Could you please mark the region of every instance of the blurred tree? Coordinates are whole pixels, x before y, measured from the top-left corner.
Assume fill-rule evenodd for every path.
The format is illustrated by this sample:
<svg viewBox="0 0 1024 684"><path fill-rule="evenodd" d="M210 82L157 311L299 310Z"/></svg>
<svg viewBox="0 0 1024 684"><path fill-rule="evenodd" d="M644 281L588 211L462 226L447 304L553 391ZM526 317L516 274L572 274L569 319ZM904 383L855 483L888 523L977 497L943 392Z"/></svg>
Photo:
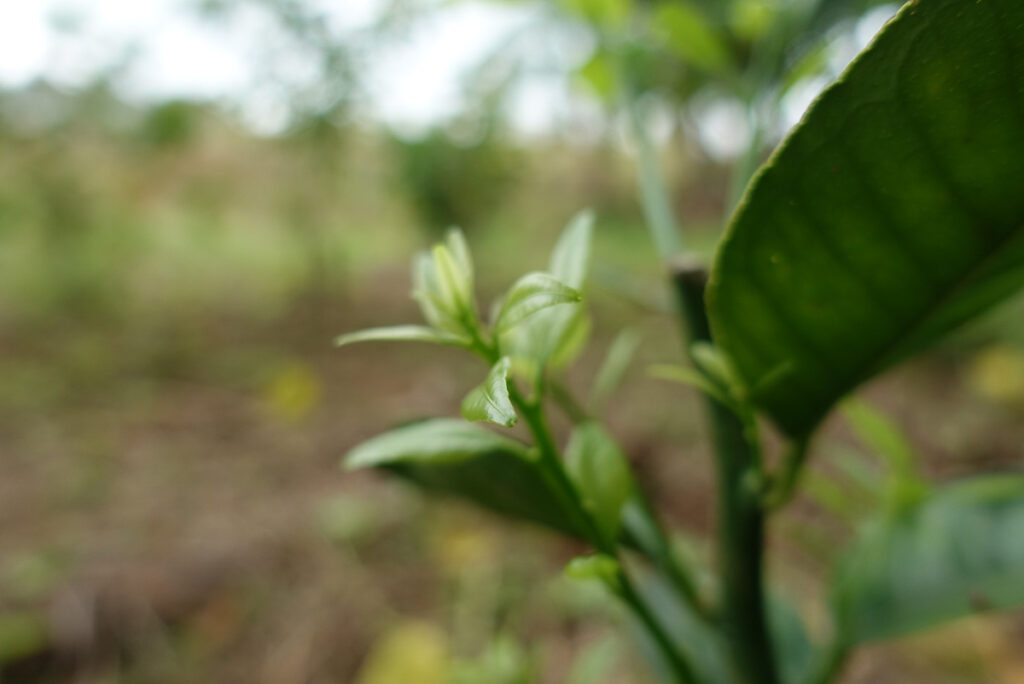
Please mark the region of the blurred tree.
<svg viewBox="0 0 1024 684"><path fill-rule="evenodd" d="M521 154L504 140L497 125L486 122L484 129L468 140L460 140L455 126L437 126L418 139L409 140L393 134L389 137L396 155L398 184L410 200L423 226L433 234L439 235L450 226L456 225L472 229L487 223L516 177L516 170L521 161Z"/></svg>

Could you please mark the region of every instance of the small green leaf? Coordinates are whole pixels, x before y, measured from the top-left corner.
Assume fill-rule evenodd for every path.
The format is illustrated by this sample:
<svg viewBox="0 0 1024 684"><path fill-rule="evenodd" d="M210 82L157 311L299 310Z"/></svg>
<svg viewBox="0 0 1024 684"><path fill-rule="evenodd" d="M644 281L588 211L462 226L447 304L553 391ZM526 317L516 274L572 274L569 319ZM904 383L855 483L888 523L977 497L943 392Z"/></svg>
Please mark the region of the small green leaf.
<svg viewBox="0 0 1024 684"><path fill-rule="evenodd" d="M458 229L450 229L445 243L434 245L430 252L417 255L413 265L414 297L420 304L424 317L433 327L462 336L468 336L478 324L476 306L473 290L474 280L472 261L464 236Z"/></svg>
<svg viewBox="0 0 1024 684"><path fill-rule="evenodd" d="M783 682L787 684L797 684L810 681L817 656L817 652L807 633L804 622L796 608L792 603L776 593L771 593L767 600L767 613L773 648Z"/></svg>
<svg viewBox="0 0 1024 684"><path fill-rule="evenodd" d="M506 427L513 427L517 420L517 414L509 396L508 385L508 380L510 361L508 357L504 357L493 366L484 383L474 389L467 395L462 403L461 410L463 417L470 421L482 421L491 422Z"/></svg>
<svg viewBox="0 0 1024 684"><path fill-rule="evenodd" d="M844 401L841 407L842 414L859 440L888 465L888 481L885 487L885 505L896 509L913 503L927 494L928 488L918 469L916 453L903 433L889 418L863 400L852 398Z"/></svg>
<svg viewBox="0 0 1024 684"><path fill-rule="evenodd" d="M906 437L898 427L886 416L865 401L851 397L842 403L841 410L842 414L859 439L875 453L883 458L890 468L901 475L909 477L917 475L917 456Z"/></svg>
<svg viewBox="0 0 1024 684"><path fill-rule="evenodd" d="M438 244L433 247L432 254L438 286L439 297L451 314L461 320L475 318L472 285L472 272L464 270L463 265L446 245Z"/></svg>
<svg viewBox="0 0 1024 684"><path fill-rule="evenodd" d="M620 30L627 23L630 16L634 0L560 0L560 4L568 11L579 16L588 22L604 29Z"/></svg>
<svg viewBox="0 0 1024 684"><path fill-rule="evenodd" d="M728 68L731 60L728 46L719 30L702 12L699 8L684 0L669 0L658 5L654 12L653 18L654 30L665 41L666 45L682 59L699 68L709 71L718 71Z"/></svg>
<svg viewBox="0 0 1024 684"><path fill-rule="evenodd" d="M606 403L621 382L640 345L640 335L634 329L624 329L616 337L611 344L603 362L596 375L591 392L590 405L596 411Z"/></svg>
<svg viewBox="0 0 1024 684"><path fill-rule="evenodd" d="M452 419L433 419L407 425L377 436L353 448L344 459L347 469L384 466L393 463L432 463L457 462L469 459L480 453L497 452L512 454L525 459L529 450L523 444L462 420Z"/></svg>
<svg viewBox="0 0 1024 684"><path fill-rule="evenodd" d="M413 275L414 287L412 295L414 299L418 301L425 320L434 328L459 335L465 335L464 325L459 319L450 302L445 300L442 294L434 260L429 252L417 254L413 263Z"/></svg>
<svg viewBox="0 0 1024 684"><path fill-rule="evenodd" d="M560 304L577 303L583 299L579 291L566 285L550 275L542 272L533 272L522 277L512 286L505 297L497 318L495 327L498 334L506 332L540 311Z"/></svg>
<svg viewBox="0 0 1024 684"><path fill-rule="evenodd" d="M461 498L508 517L534 522L584 540L586 535L574 523L573 511L566 509L558 492L553 490L535 462L534 453L521 443L497 434L481 426L460 420L434 419L401 427L373 438L354 448L345 459L347 468L377 467L385 469L415 484L430 493Z"/></svg>
<svg viewBox="0 0 1024 684"><path fill-rule="evenodd" d="M572 288L582 290L586 280L593 232L594 214L591 210L583 210L572 218L553 249L549 266L549 271L555 278Z"/></svg>
<svg viewBox="0 0 1024 684"><path fill-rule="evenodd" d="M550 355L548 365L557 368L565 367L574 361L585 347L592 331L593 322L591 317L583 307L577 307L562 330L561 334Z"/></svg>
<svg viewBox="0 0 1024 684"><path fill-rule="evenodd" d="M588 421L577 426L571 436L565 451L566 468L587 507L608 539L617 538L621 523L622 508L635 490L635 486L628 461L618 445L598 422Z"/></svg>
<svg viewBox="0 0 1024 684"><path fill-rule="evenodd" d="M850 645L902 635L979 611L1006 610L1024 605L1024 546L1018 542L1024 538L1024 475L993 475L962 481L939 489L931 497L894 516L886 516L867 527L839 562L832 580L831 601L838 631Z"/></svg>
<svg viewBox="0 0 1024 684"><path fill-rule="evenodd" d="M614 100L621 86L621 80L614 64L614 57L607 52L598 50L592 55L591 59L578 68L577 73L578 78L591 89L603 100L610 103Z"/></svg>
<svg viewBox="0 0 1024 684"><path fill-rule="evenodd" d="M373 328L341 335L335 338L334 343L338 347L358 342L373 341L416 341L463 347L469 347L471 343L469 339L447 333L424 326L412 325L402 325L389 327Z"/></svg>
<svg viewBox="0 0 1024 684"><path fill-rule="evenodd" d="M450 228L446 235L446 245L450 253L455 261L462 278L467 284L466 291L471 295L473 290L474 278L474 272L471 254L463 232L457 228Z"/></svg>
<svg viewBox="0 0 1024 684"><path fill-rule="evenodd" d="M701 372L693 368L674 364L656 364L648 367L648 374L655 378L679 383L690 386L713 398L725 406L731 406L731 401L723 389Z"/></svg>
<svg viewBox="0 0 1024 684"><path fill-rule="evenodd" d="M617 587L619 583L620 566L617 560L611 556L599 554L573 558L565 568L566 575L577 580L597 580L611 587Z"/></svg>
<svg viewBox="0 0 1024 684"><path fill-rule="evenodd" d="M502 340L502 348L515 359L515 366L533 368L530 377L536 379L547 365L564 366L573 360L585 344L590 331L590 319L583 307L554 307L535 313L526 323L506 332ZM572 218L556 244L550 260L550 273L560 282L582 292L586 280L593 227L593 213L585 210Z"/></svg>

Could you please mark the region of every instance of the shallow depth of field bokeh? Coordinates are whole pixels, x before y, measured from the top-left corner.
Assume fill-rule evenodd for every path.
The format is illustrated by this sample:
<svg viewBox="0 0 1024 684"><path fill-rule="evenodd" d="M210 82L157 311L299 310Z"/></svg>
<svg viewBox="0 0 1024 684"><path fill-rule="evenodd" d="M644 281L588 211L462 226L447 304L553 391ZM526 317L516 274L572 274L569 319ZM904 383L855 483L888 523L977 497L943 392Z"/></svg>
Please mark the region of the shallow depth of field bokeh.
<svg viewBox="0 0 1024 684"><path fill-rule="evenodd" d="M647 366L680 358L681 347L668 296L637 198L635 161L624 123L604 101L587 31L541 3L211 0L164 4L176 23L126 22L114 39L98 16L117 16L119 3L45 3L46 9L1 8L0 93L0 680L14 682L516 683L533 681L590 684L653 681L621 615L598 590L561 574L578 545L450 502L438 502L374 473L343 473L338 461L358 441L412 418L457 414L461 397L481 378L482 367L452 350L403 343L331 348L338 332L419 320L410 292L409 260L452 224L462 225L477 259L481 300L488 301L524 271L543 267L556 236L576 210L591 206L598 216L590 303L596 323L590 346L570 375L572 386L586 388L614 336L627 326L640 332L641 347L612 403L608 421L687 552L704 557L713 520L711 468L695 393L649 377ZM907 431L930 476L941 479L993 469L1020 468L1024 455L1024 299L1016 298L929 354L864 389L865 395ZM728 179L744 120L727 96L698 83L647 102L650 127L691 244L710 254L729 201ZM856 462L870 475L880 464L835 420L822 439L822 457L798 505L772 526L773 574L814 628L824 621L816 592L830 560L872 498L834 464ZM970 620L858 654L847 673L848 682L1024 682L1024 621L1011 617ZM823 34L821 63L792 88L777 135L893 9L874 7ZM203 71L208 47L229 36L249 71L221 82ZM11 37L26 11L38 12L46 34ZM177 49L195 77L160 75ZM774 8L769 0L732 3L754 18ZM424 80L422 69L435 62L452 77Z"/></svg>

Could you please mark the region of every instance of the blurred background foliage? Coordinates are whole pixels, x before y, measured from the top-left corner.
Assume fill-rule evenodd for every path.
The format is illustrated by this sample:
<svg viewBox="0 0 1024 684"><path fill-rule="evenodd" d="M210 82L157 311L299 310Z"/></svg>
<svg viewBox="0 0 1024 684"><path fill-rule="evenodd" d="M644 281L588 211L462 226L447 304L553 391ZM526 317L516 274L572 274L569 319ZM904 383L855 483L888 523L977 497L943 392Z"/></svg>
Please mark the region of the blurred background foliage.
<svg viewBox="0 0 1024 684"><path fill-rule="evenodd" d="M139 55L111 43L105 65L70 83L44 75L0 89L0 434L4 467L0 497L0 680L15 682L573 682L651 682L613 606L558 573L575 546L367 477L342 477L335 462L353 443L410 417L451 414L481 371L441 350L376 347L336 353L328 345L337 332L410 319L409 257L453 223L464 227L478 259L482 291L493 295L525 269L538 267L565 221L582 206L597 211L593 343L571 380L583 383L622 326L636 326L644 341L619 396L610 400L611 425L690 553L701 554L712 519L709 472L694 396L646 377L645 364L676 359L680 351L638 198L636 122L649 138L691 246L707 255L746 178L822 86L836 75L895 7L870 0L390 0L374 3L369 22L344 22L347 4L307 0L203 0L174 6L196 26L255 35L250 78L240 96L133 97L123 84ZM929 475L941 478L1020 465L1024 398L1024 302L1018 298L922 360L869 388L869 396L904 426ZM815 626L823 619L810 588L878 491L886 460L837 420L803 501L774 534L783 560L774 572ZM467 5L518 18L462 75L450 112L410 128L374 110L374 65ZM1024 681L1021 620L997 621L969 620L930 636L870 650L853 664L849 682ZM73 11L50 17L61 42L89 38L89 23Z"/></svg>

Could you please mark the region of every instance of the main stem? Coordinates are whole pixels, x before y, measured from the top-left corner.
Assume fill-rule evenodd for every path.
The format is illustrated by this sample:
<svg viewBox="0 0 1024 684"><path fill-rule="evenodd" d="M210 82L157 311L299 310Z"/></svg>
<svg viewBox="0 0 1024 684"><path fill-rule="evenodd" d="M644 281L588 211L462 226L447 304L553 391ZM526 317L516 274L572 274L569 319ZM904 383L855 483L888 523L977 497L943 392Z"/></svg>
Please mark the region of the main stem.
<svg viewBox="0 0 1024 684"><path fill-rule="evenodd" d="M759 489L760 467L759 456L747 439L746 426L735 414L711 398L706 401L716 456L718 487L718 545L722 579L722 597L721 616L737 673L746 684L777 684L779 680L766 619L763 583L764 521ZM625 105L637 147L640 172L640 189L645 216L663 261L669 265L680 255L682 244L674 218L665 182L633 96L628 93ZM692 265L673 266L673 282L690 342L712 340L704 302L706 271Z"/></svg>
<svg viewBox="0 0 1024 684"><path fill-rule="evenodd" d="M540 455L541 468L561 497L566 508L572 512L582 532L595 546L599 552L615 559L619 559L617 544L603 533L583 505L575 487L564 470L541 406L538 402L528 401L511 382L509 388L511 399L523 416L535 438ZM628 606L656 643L679 684L699 684L690 664L684 659L670 636L633 586L627 574L621 568L610 587Z"/></svg>
<svg viewBox="0 0 1024 684"><path fill-rule="evenodd" d="M766 617L763 579L764 519L760 491L761 467L759 455L748 439L743 421L731 411L713 399L705 398L716 456L718 488L718 526L717 539L722 578L722 617L735 667L742 679L749 684L775 684L779 681ZM680 265L673 274L675 287L685 319L687 336L690 342L710 341L711 337L704 302L706 272L700 267Z"/></svg>

